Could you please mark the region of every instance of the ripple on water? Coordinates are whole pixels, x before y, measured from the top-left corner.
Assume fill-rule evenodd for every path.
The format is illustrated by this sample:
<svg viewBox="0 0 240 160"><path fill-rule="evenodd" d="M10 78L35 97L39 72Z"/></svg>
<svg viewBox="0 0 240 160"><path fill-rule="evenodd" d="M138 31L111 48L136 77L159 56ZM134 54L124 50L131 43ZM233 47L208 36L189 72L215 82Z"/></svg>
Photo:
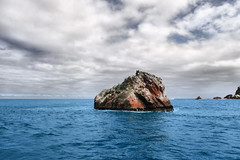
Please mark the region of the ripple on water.
<svg viewBox="0 0 240 160"><path fill-rule="evenodd" d="M60 136L54 133L48 133L42 132L40 133L32 134L32 137L36 138L40 138L52 136Z"/></svg>

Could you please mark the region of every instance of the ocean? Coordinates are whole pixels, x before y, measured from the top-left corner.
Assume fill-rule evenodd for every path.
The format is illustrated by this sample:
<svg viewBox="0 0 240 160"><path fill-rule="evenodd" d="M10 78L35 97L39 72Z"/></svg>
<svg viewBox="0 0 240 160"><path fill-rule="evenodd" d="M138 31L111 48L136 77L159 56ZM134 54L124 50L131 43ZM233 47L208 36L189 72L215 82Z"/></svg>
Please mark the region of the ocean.
<svg viewBox="0 0 240 160"><path fill-rule="evenodd" d="M203 100L177 99L171 101L175 111L169 113L155 112L107 111L109 110L93 110L94 101L91 99L81 100L57 99L55 100L0 100L0 160L74 160L78 159L103 160L139 160L143 159L150 160L208 160L225 160L240 159L240 100L217 100L207 99Z"/></svg>

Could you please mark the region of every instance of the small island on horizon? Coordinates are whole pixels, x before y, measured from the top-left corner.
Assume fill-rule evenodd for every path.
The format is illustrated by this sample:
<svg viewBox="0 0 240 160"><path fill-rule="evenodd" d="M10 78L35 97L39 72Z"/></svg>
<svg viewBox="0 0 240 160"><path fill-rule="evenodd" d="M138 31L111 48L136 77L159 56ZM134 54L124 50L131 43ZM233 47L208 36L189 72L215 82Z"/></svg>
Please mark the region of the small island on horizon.
<svg viewBox="0 0 240 160"><path fill-rule="evenodd" d="M240 99L240 86L239 86L236 91L235 94L235 95L230 94L226 95L223 99ZM217 97L213 97L213 99L222 99L222 97L216 96ZM203 99L201 98L203 97L199 96L195 99L198 100Z"/></svg>

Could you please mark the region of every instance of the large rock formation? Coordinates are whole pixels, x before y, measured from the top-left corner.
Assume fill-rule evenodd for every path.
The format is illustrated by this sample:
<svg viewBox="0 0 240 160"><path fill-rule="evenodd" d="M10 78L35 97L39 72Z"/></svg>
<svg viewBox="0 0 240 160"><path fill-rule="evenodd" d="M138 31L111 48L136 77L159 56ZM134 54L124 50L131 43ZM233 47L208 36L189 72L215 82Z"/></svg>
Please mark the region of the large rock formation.
<svg viewBox="0 0 240 160"><path fill-rule="evenodd" d="M228 95L223 98L226 99L240 99L240 85L236 91L234 96L231 94Z"/></svg>
<svg viewBox="0 0 240 160"><path fill-rule="evenodd" d="M97 109L122 110L143 111L172 111L173 107L170 102L170 101L165 94L165 88L162 83L162 79L151 74L141 71L137 71L135 76L131 76L127 78L120 84L109 89L104 90L95 97L94 102L94 108Z"/></svg>

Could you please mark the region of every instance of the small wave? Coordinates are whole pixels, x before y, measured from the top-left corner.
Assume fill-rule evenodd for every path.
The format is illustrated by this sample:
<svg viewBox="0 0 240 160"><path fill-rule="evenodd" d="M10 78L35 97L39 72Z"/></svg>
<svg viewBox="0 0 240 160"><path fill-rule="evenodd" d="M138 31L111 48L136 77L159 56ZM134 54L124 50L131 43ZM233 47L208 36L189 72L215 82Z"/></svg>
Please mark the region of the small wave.
<svg viewBox="0 0 240 160"><path fill-rule="evenodd" d="M0 130L7 130L7 128L3 126L0 126Z"/></svg>
<svg viewBox="0 0 240 160"><path fill-rule="evenodd" d="M24 127L31 128L32 128L32 125L28 123L24 123L22 124Z"/></svg>
<svg viewBox="0 0 240 160"><path fill-rule="evenodd" d="M63 145L70 146L80 146L84 144L82 143L76 142L74 143L66 143Z"/></svg>
<svg viewBox="0 0 240 160"><path fill-rule="evenodd" d="M41 138L39 137L50 136L59 136L57 134L51 133L38 133L31 135L34 137Z"/></svg>
<svg viewBox="0 0 240 160"><path fill-rule="evenodd" d="M81 146L84 144L79 142L74 142L72 143L61 143L53 145L48 146L48 148L53 149L61 149L63 147L76 147Z"/></svg>
<svg viewBox="0 0 240 160"><path fill-rule="evenodd" d="M62 129L71 127L73 125L70 123L66 124L56 127Z"/></svg>

